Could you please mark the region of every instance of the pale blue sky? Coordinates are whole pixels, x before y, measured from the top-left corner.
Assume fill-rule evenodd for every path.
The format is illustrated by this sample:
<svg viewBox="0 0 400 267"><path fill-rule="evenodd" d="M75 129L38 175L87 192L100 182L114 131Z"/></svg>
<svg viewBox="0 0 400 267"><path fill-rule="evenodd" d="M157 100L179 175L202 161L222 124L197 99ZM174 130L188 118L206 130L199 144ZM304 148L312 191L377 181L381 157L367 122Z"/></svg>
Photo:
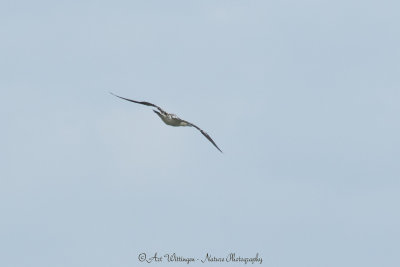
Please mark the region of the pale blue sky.
<svg viewBox="0 0 400 267"><path fill-rule="evenodd" d="M0 124L0 266L32 267L77 266L152 266L137 261L140 252L164 254L174 252L181 256L202 258L207 253L223 257L232 252L252 258L258 251L263 258L262 266L275 267L400 266L400 181L400 74L400 4L395 1L140 1L0 1ZM196 129L168 127L147 107L126 102L111 96L108 91L133 99L150 101L198 125L209 133L225 153L219 153Z"/></svg>

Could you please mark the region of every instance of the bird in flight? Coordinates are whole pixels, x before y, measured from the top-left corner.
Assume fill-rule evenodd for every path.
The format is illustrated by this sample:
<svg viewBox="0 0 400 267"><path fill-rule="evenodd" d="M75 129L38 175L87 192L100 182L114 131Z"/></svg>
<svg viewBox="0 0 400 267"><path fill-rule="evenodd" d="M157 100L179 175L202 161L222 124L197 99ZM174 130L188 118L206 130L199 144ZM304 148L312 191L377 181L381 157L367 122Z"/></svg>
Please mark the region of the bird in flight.
<svg viewBox="0 0 400 267"><path fill-rule="evenodd" d="M117 97L131 102L148 106L151 106L156 108L159 110L153 110L161 119L164 123L168 125L177 127L178 126L187 126L194 127L202 133L222 154L222 151L207 133L201 129L197 126L189 122L179 118L179 117L174 114L166 112L163 109L156 105L148 102L142 101L137 101L119 96L111 92L109 93Z"/></svg>

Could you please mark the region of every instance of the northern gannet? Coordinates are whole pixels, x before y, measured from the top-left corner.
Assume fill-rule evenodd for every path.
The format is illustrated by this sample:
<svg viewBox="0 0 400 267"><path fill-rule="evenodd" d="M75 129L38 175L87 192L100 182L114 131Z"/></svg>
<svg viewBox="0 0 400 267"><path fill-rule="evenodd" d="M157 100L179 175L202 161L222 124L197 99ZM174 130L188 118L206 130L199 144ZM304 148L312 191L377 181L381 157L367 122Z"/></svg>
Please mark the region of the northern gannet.
<svg viewBox="0 0 400 267"><path fill-rule="evenodd" d="M165 111L158 106L154 104L148 102L142 101L137 101L119 96L111 92L109 93L119 98L135 103L154 107L158 109L158 112L157 110L153 110L161 119L164 123L168 125L177 127L178 126L187 126L194 127L202 133L222 154L222 151L216 144L208 134L197 126L187 121L181 119L177 116L175 114L169 113Z"/></svg>

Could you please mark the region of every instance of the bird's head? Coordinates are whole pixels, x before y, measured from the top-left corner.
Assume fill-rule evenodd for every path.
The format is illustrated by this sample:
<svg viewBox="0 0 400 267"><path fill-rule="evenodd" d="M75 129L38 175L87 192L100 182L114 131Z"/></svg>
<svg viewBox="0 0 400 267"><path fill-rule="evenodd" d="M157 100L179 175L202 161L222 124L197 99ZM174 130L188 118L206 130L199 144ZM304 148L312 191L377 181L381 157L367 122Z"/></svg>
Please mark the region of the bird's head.
<svg viewBox="0 0 400 267"><path fill-rule="evenodd" d="M152 110L161 118L162 118L162 116L160 112L156 110Z"/></svg>

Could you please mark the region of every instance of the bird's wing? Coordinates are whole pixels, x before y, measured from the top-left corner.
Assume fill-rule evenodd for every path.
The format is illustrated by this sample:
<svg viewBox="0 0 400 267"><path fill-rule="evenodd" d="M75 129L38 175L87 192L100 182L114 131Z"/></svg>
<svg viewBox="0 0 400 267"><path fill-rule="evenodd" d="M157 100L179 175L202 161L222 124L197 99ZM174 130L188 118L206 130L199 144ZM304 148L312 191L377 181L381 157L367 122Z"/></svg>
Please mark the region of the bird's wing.
<svg viewBox="0 0 400 267"><path fill-rule="evenodd" d="M183 122L188 123L188 125L192 126L199 130L215 147L222 153L223 153L222 151L213 140L208 134L209 133L207 133L197 126L192 123L188 122L189 121L182 120Z"/></svg>
<svg viewBox="0 0 400 267"><path fill-rule="evenodd" d="M135 103L142 104L142 105L151 106L157 108L161 113L166 114L168 113L163 110L163 109L156 105L148 102L142 101L137 101L130 99L119 96L111 92L109 93L117 97L125 100L128 101Z"/></svg>

